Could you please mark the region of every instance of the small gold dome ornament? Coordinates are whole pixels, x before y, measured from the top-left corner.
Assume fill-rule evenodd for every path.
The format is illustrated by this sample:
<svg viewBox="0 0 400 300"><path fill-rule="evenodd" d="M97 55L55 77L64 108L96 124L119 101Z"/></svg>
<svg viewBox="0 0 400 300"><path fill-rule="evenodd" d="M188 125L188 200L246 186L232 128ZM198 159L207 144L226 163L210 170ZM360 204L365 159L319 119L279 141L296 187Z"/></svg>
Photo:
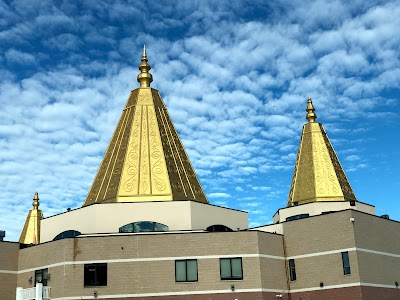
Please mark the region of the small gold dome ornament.
<svg viewBox="0 0 400 300"><path fill-rule="evenodd" d="M154 80L153 79L152 75L148 72L151 68L151 67L148 63L145 45L144 46L142 56L142 60L141 58L142 63L138 67L141 72L137 77L137 81L140 83L140 87L143 88L150 87L150 83Z"/></svg>
<svg viewBox="0 0 400 300"><path fill-rule="evenodd" d="M312 123L316 121L317 115L314 113L315 111L311 97L308 97L308 102L306 111L307 111L306 119L307 119L309 123Z"/></svg>

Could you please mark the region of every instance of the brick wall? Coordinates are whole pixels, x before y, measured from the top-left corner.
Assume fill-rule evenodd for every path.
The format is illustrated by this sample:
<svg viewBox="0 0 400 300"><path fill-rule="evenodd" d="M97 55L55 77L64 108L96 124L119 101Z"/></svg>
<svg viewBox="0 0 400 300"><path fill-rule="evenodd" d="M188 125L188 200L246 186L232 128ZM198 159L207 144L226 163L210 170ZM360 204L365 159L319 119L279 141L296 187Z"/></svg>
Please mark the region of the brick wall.
<svg viewBox="0 0 400 300"><path fill-rule="evenodd" d="M19 243L4 242L0 242L0 300L15 300L16 295L17 279L17 274L11 274L8 272L16 272L18 269L18 261Z"/></svg>

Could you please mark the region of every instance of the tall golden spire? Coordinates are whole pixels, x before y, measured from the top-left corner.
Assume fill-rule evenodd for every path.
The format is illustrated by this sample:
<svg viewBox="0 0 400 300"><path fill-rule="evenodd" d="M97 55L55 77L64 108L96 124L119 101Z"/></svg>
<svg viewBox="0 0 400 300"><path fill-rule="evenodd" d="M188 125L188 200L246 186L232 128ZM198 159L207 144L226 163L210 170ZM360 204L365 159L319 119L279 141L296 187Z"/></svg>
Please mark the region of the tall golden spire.
<svg viewBox="0 0 400 300"><path fill-rule="evenodd" d="M152 76L149 72L149 71L151 68L151 67L148 63L148 62L145 45L144 46L142 56L142 60L141 58L142 63L138 67L141 72L137 77L137 81L140 83L140 87L150 87L150 84L153 80Z"/></svg>
<svg viewBox="0 0 400 300"><path fill-rule="evenodd" d="M33 199L33 204L32 202L33 209L29 211L28 215L25 222L19 241L20 243L27 244L40 244L40 222L43 218L43 212L37 208L40 206L38 192L35 192Z"/></svg>
<svg viewBox="0 0 400 300"><path fill-rule="evenodd" d="M312 202L329 201L342 201L357 200L335 152L323 127L323 125L315 121L317 117L311 98L309 97L306 111L307 111L306 119L309 121L303 127L299 148L287 205L290 206Z"/></svg>
<svg viewBox="0 0 400 300"><path fill-rule="evenodd" d="M113 135L83 206L95 203L154 201L191 200L205 203L209 203L206 197L181 141L158 91L149 87L153 77L149 72L150 66L147 62L146 48L143 48L142 61L139 67L140 73L137 79L140 84L139 88L132 91L129 97Z"/></svg>

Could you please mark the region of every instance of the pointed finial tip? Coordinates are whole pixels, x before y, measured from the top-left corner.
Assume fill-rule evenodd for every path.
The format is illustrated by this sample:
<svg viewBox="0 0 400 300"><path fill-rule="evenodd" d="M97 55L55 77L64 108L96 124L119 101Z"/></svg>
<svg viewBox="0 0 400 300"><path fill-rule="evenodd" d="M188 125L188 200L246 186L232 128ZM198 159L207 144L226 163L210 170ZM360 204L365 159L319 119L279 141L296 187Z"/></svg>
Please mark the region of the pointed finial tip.
<svg viewBox="0 0 400 300"><path fill-rule="evenodd" d="M144 45L142 54L142 58L147 58L146 49L145 43Z"/></svg>
<svg viewBox="0 0 400 300"><path fill-rule="evenodd" d="M312 100L310 96L308 96L308 102L306 111L307 111L306 119L307 119L309 123L312 123L316 121L317 115L314 113L315 109L313 105L313 104Z"/></svg>
<svg viewBox="0 0 400 300"><path fill-rule="evenodd" d="M36 209L40 206L38 205L40 205L39 200L38 192L35 192L33 199L33 203L32 204L35 210Z"/></svg>
<svg viewBox="0 0 400 300"><path fill-rule="evenodd" d="M140 84L140 87L150 87L150 83L153 81L152 76L149 72L149 71L151 68L149 64L148 63L145 44L143 50L142 58L142 62L139 66L139 70L142 72L137 76L137 80Z"/></svg>

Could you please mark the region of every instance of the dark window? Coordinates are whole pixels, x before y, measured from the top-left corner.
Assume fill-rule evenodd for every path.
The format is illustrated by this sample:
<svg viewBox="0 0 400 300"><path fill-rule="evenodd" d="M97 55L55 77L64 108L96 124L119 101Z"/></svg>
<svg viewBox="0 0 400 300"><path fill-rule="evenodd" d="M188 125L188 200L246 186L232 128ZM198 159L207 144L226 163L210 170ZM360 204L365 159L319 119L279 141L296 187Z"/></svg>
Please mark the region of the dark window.
<svg viewBox="0 0 400 300"><path fill-rule="evenodd" d="M141 222L136 222L128 224L125 225L119 228L119 232L122 233L144 232L164 232L169 230L168 226L157 222L147 221L139 221Z"/></svg>
<svg viewBox="0 0 400 300"><path fill-rule="evenodd" d="M296 276L295 263L294 259L289 259L289 269L290 281L295 281L297 277Z"/></svg>
<svg viewBox="0 0 400 300"><path fill-rule="evenodd" d="M107 264L105 263L95 263L93 264L85 264L84 267L84 286L107 286Z"/></svg>
<svg viewBox="0 0 400 300"><path fill-rule="evenodd" d="M351 273L349 258L349 255L347 251L341 253L342 255L342 257L343 271L344 275L352 274Z"/></svg>
<svg viewBox="0 0 400 300"><path fill-rule="evenodd" d="M36 283L42 283L44 287L48 285L48 269L46 268L47 269L36 270L35 273L35 285L36 287Z"/></svg>
<svg viewBox="0 0 400 300"><path fill-rule="evenodd" d="M67 238L75 237L81 234L81 232L73 230L67 230L69 231L65 231L57 235L53 240L54 241L62 239Z"/></svg>
<svg viewBox="0 0 400 300"><path fill-rule="evenodd" d="M224 280L238 280L243 279L242 262L242 258L221 258L220 261L220 271L221 279Z"/></svg>
<svg viewBox="0 0 400 300"><path fill-rule="evenodd" d="M206 230L210 232L230 232L234 231L230 228L224 225L221 225L217 224L219 225L214 225L207 227L207 229Z"/></svg>
<svg viewBox="0 0 400 300"><path fill-rule="evenodd" d="M193 282L198 281L198 275L197 260L195 259L192 259L188 260L176 260L175 263L175 270L176 282Z"/></svg>
<svg viewBox="0 0 400 300"><path fill-rule="evenodd" d="M330 214L338 211L326 211L321 213L323 214L321 215Z"/></svg>
<svg viewBox="0 0 400 300"><path fill-rule="evenodd" d="M287 218L286 217L286 221L298 220L299 219L308 218L309 216L309 214L298 214L300 215L291 216Z"/></svg>

